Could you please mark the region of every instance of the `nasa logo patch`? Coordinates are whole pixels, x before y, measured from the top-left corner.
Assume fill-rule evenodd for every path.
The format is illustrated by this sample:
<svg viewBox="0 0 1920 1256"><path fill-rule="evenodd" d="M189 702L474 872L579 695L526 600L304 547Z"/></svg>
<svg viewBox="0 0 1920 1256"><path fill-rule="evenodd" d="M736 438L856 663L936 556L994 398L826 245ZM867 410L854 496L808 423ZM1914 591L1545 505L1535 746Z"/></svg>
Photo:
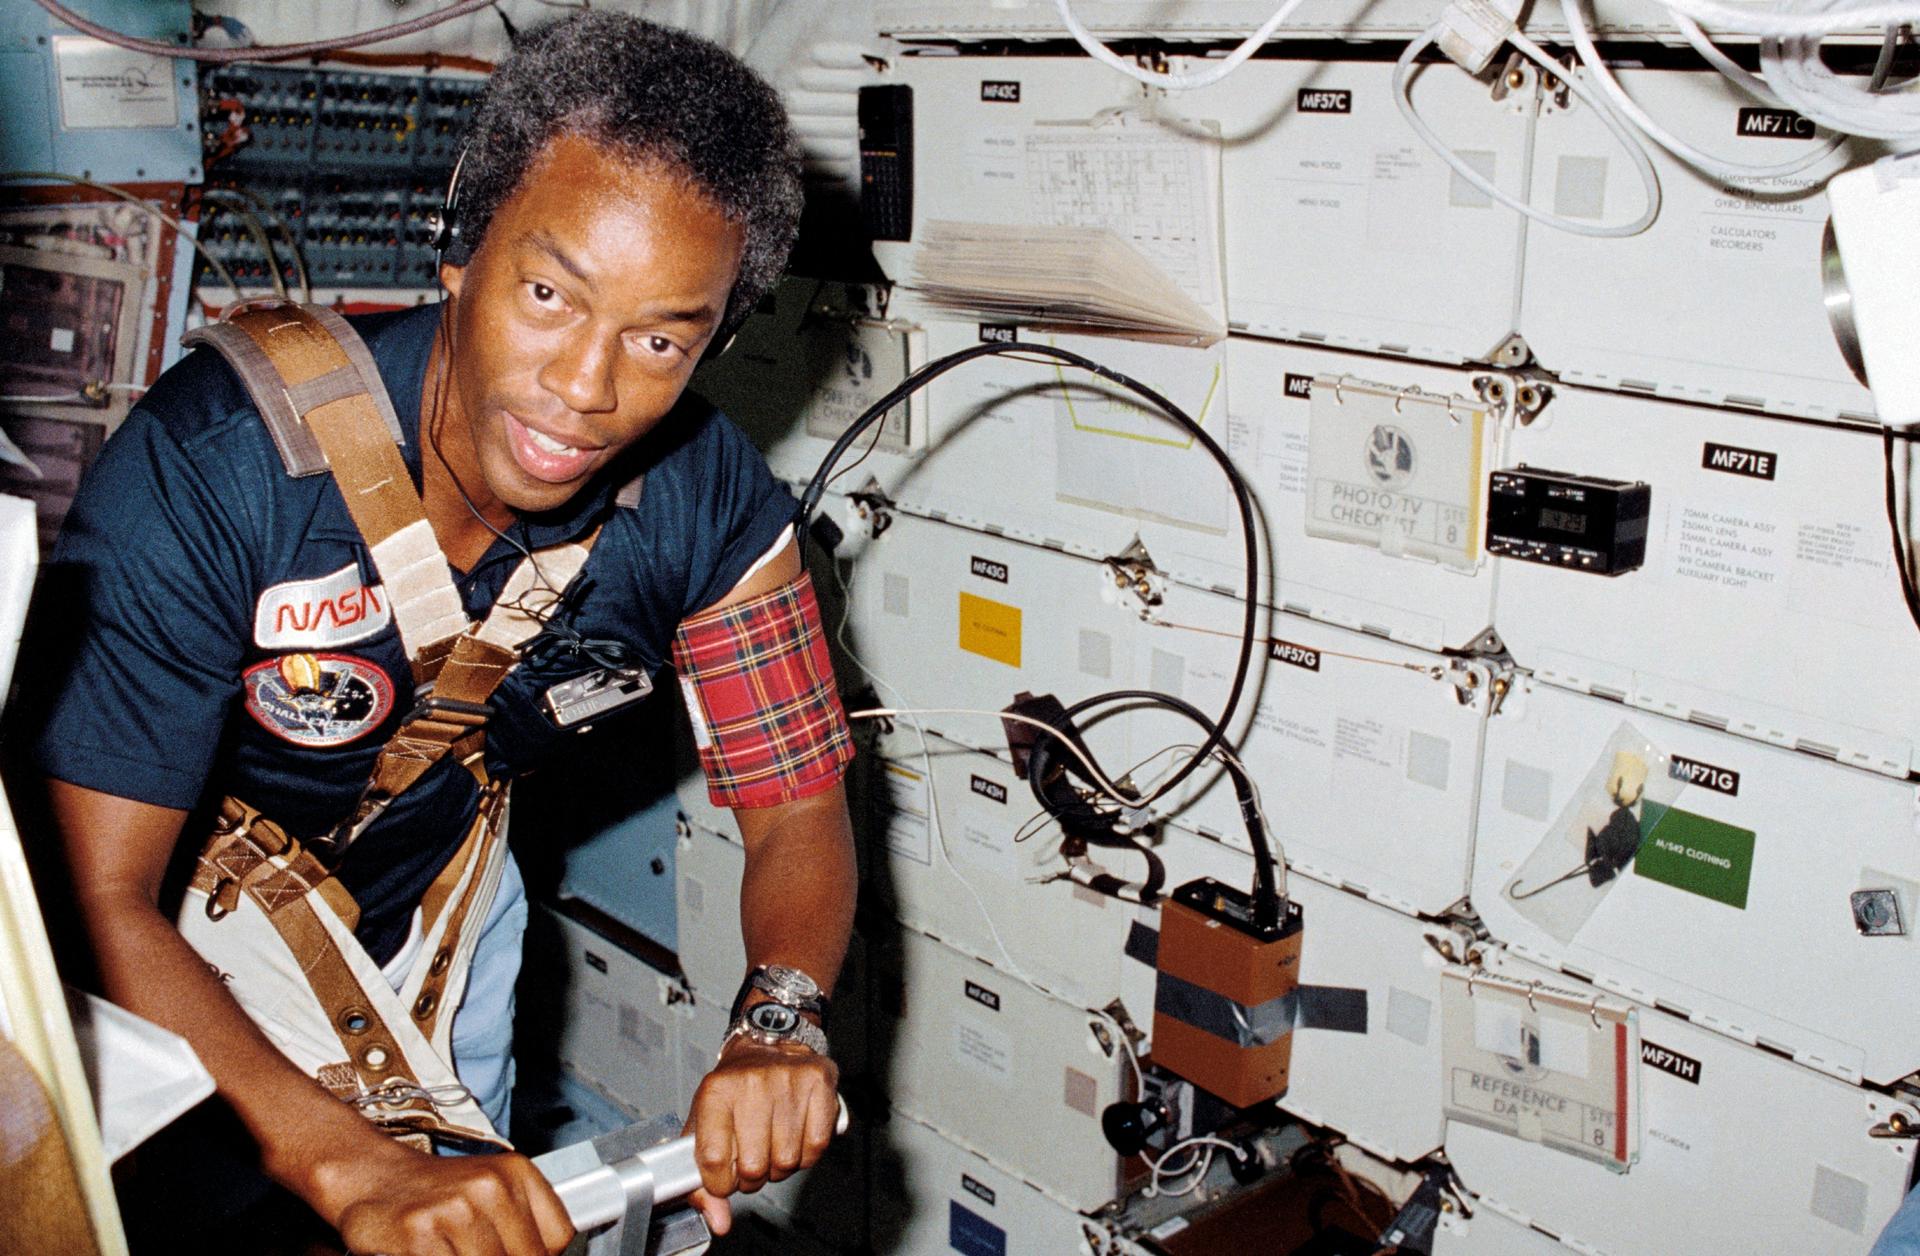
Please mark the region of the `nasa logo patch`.
<svg viewBox="0 0 1920 1256"><path fill-rule="evenodd" d="M383 670L361 658L329 653L295 653L262 662L249 669L244 676L247 710L260 725L289 743L307 747L329 747L349 744L378 726L393 709L394 685Z"/></svg>
<svg viewBox="0 0 1920 1256"><path fill-rule="evenodd" d="M254 642L264 650L292 650L336 647L367 639L381 633L392 621L392 611L382 585L363 586L357 564L348 564L337 571L319 578L275 584L262 592L255 609Z"/></svg>

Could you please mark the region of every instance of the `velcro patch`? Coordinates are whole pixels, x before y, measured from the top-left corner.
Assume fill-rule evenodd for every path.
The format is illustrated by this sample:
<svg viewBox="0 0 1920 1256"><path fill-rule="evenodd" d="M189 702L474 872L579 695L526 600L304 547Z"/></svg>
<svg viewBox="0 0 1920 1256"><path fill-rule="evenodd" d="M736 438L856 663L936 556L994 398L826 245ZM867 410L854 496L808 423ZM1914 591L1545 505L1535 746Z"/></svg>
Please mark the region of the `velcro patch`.
<svg viewBox="0 0 1920 1256"><path fill-rule="evenodd" d="M279 583L264 590L257 601L253 638L259 647L271 650L320 649L348 644L374 637L392 622L391 605L382 585L366 586L361 581L358 564L350 564L333 573L313 579Z"/></svg>
<svg viewBox="0 0 1920 1256"><path fill-rule="evenodd" d="M381 668L361 658L336 654L293 653L259 663L245 672L246 708L257 723L287 742L306 747L328 747L349 744L379 726L394 707L394 684Z"/></svg>

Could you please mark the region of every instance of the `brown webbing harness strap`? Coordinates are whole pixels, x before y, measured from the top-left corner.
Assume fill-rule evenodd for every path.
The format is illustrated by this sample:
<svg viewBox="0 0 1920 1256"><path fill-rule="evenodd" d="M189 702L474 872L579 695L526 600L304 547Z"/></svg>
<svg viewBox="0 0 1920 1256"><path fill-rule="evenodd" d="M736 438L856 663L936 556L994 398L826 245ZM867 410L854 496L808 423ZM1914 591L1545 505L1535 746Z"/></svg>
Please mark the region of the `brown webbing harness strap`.
<svg viewBox="0 0 1920 1256"><path fill-rule="evenodd" d="M375 400L385 392L378 378L366 379L334 331L307 307L289 304L247 309L229 321L253 342L278 378L280 395L302 420L324 454L351 517L368 547L388 593L397 627L420 683L433 680L422 672L440 644L467 630L469 623L411 477ZM250 391L264 391L268 382L248 377Z"/></svg>

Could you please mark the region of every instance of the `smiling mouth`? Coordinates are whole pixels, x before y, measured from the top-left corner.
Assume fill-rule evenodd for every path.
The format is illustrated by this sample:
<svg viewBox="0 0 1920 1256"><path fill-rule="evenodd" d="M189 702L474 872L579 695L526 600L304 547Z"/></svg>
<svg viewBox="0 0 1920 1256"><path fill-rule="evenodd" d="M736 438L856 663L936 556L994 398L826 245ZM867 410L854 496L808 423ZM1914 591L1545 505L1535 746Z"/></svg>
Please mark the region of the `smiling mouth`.
<svg viewBox="0 0 1920 1256"><path fill-rule="evenodd" d="M576 479L588 469L603 447L582 447L570 445L529 426L510 413L505 413L505 419L509 448L517 465L532 478L548 483L563 483Z"/></svg>

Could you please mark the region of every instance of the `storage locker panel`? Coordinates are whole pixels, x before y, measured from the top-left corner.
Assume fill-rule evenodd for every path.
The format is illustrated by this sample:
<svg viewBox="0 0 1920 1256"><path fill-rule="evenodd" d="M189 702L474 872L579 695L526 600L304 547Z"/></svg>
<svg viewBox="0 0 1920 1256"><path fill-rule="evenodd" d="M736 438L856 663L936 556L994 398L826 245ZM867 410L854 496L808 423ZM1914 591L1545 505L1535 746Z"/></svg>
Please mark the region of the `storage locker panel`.
<svg viewBox="0 0 1920 1256"><path fill-rule="evenodd" d="M1439 1148L1443 1136L1440 1003L1441 956L1424 936L1438 928L1298 875L1289 878L1289 893L1301 906L1306 930L1299 969L1302 985L1364 991L1366 1018L1364 1034L1306 1027L1294 1032L1289 1089L1278 1106L1304 1120L1339 1131L1364 1150L1385 1159L1407 1164Z"/></svg>
<svg viewBox="0 0 1920 1256"><path fill-rule="evenodd" d="M1802 1253L1864 1252L1903 1197L1914 1154L1913 1141L1872 1138L1870 1129L1912 1106L1819 1074L1660 1012L1641 1014L1641 1156L1625 1174L1478 1126L1450 1124L1445 1150L1452 1165L1483 1207L1555 1233L1569 1246L1610 1256L1672 1256L1749 1249ZM1564 988L1577 983L1510 957L1494 957L1492 966L1503 975L1536 979Z"/></svg>
<svg viewBox="0 0 1920 1256"><path fill-rule="evenodd" d="M911 1117L899 1113L874 1131L874 1249L900 1256L948 1256L952 1252L994 1251L1011 1256L1053 1256L1080 1251L1086 1219L972 1150Z"/></svg>
<svg viewBox="0 0 1920 1256"><path fill-rule="evenodd" d="M1538 226L1528 231L1520 326L1541 365L1568 382L1797 415L1872 415L1872 399L1848 371L1834 340L1822 295L1821 236L1828 214L1822 187L1831 175L1874 154L1847 146L1798 173L1775 176L1744 190L1697 173L1649 141L1661 188L1661 211L1649 229L1633 237L1596 240ZM1823 149L1826 139L1755 135L1756 104L1717 72L1628 69L1617 74L1623 89L1662 126L1715 158L1747 164L1782 164ZM1531 203L1550 212L1608 223L1632 219L1645 201L1638 177L1593 110L1578 102L1540 117Z"/></svg>
<svg viewBox="0 0 1920 1256"><path fill-rule="evenodd" d="M1882 445L1877 433L1563 388L1533 423L1512 433L1509 463L1645 483L1652 489L1644 567L1610 579L1530 562L1498 559L1500 633L1517 661L1549 681L1902 777L1920 764L1920 708L1911 685L1887 684L1887 676L1920 673L1920 631L1904 605L1886 510ZM1898 441L1895 461L1905 483L1912 448Z"/></svg>
<svg viewBox="0 0 1920 1256"><path fill-rule="evenodd" d="M1864 933L1853 895L1869 892L1911 923L1920 897L1916 786L1530 681L1521 681L1489 724L1472 902L1493 937L1525 956L1590 979L1609 991L1680 1013L1735 1038L1772 1047L1807 1066L1854 1081L1891 1082L1920 1066L1920 1016L1882 997L1913 969L1916 942L1909 922L1898 932ZM1679 779L1650 780L1637 818L1638 856L1617 878L1595 888L1584 874L1552 889L1526 881L1539 895L1518 901L1506 892L1537 846L1559 829L1590 771L1609 772L1610 740L1624 726L1668 758L1669 767L1647 762L1646 771L1674 773ZM1550 914L1596 901L1590 915L1562 942ZM1669 786L1686 783L1658 825L1646 813Z"/></svg>
<svg viewBox="0 0 1920 1256"><path fill-rule="evenodd" d="M679 1069L683 1054L682 1039L690 1012L674 979L556 909L541 906L531 936L527 967L540 975L540 988L554 996L556 1024L547 1024L544 1031L555 1035L558 1063L637 1119L681 1110Z"/></svg>
<svg viewBox="0 0 1920 1256"><path fill-rule="evenodd" d="M880 1017L875 1030L890 1037L889 1091L895 1109L982 1153L987 1159L1068 1207L1090 1211L1116 1198L1121 1184L1121 1161L1101 1133L1099 1114L1133 1083L1123 1052L1093 1013L1023 985L1011 975L916 932L902 930L895 948L885 948L875 964Z"/></svg>
<svg viewBox="0 0 1920 1256"><path fill-rule="evenodd" d="M1521 218L1458 177L1405 123L1394 100L1391 61L1260 60L1247 63L1218 86L1170 95L1160 108L1169 116L1219 124L1222 137L1228 307L1231 327L1257 335L1443 362L1487 360L1513 329L1520 280ZM1411 94L1421 117L1461 150L1466 161L1505 192L1524 198L1526 154L1532 128L1531 85L1495 100L1487 83L1445 64L1415 74Z"/></svg>
<svg viewBox="0 0 1920 1256"><path fill-rule="evenodd" d="M1284 843L1289 862L1327 883L1344 885L1404 911L1439 915L1467 894L1479 784L1480 747L1496 674L1486 664L1435 655L1283 613L1262 622L1265 633L1236 727L1235 749L1262 794L1269 829ZM1145 624L1136 672L1213 716L1226 700L1238 649L1239 607L1231 599L1187 589L1171 589L1155 617L1201 631ZM1178 818L1246 850L1245 828L1231 779L1210 769L1180 787ZM1126 716L1136 759L1163 745L1193 745L1203 734L1194 724L1169 712L1146 709Z"/></svg>

